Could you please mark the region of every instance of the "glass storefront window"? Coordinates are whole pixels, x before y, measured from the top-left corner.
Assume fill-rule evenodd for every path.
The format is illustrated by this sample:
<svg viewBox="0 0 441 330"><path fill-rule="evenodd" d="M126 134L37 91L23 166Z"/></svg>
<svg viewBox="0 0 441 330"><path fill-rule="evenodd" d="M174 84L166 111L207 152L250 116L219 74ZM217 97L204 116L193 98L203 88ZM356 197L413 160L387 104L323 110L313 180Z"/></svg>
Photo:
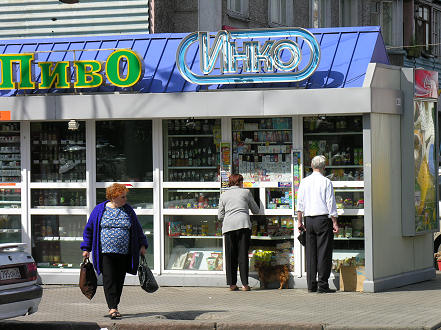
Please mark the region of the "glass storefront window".
<svg viewBox="0 0 441 330"><path fill-rule="evenodd" d="M336 204L338 209L364 209L364 193L362 189L335 189L335 194Z"/></svg>
<svg viewBox="0 0 441 330"><path fill-rule="evenodd" d="M32 254L37 263L37 267L74 268L79 268L81 260L81 253L80 246L82 239L83 231L87 220L85 215L35 215L31 216L32 236Z"/></svg>
<svg viewBox="0 0 441 330"><path fill-rule="evenodd" d="M97 182L153 182L152 121L147 120L127 121L96 121L96 178Z"/></svg>
<svg viewBox="0 0 441 330"><path fill-rule="evenodd" d="M173 216L164 216L166 229L164 242L165 246L165 268L169 270L215 271L222 271L223 267L222 232L222 223L218 221L216 216L195 216L173 215Z"/></svg>
<svg viewBox="0 0 441 330"><path fill-rule="evenodd" d="M238 173L242 174L245 182L273 181L278 182L291 180L291 160L292 138L292 118L266 118L264 119L232 119L232 126L233 152L232 156L233 164L233 173Z"/></svg>
<svg viewBox="0 0 441 330"><path fill-rule="evenodd" d="M67 122L45 122L43 123L31 123L31 182L80 182L85 181L86 168L85 122L79 122L78 130L68 130Z"/></svg>
<svg viewBox="0 0 441 330"><path fill-rule="evenodd" d="M306 117L303 119L304 145L304 157L305 176L312 172L311 165L312 158L317 155L323 155L327 157L326 176L333 181L363 181L363 143L362 120L361 116L320 116L316 117Z"/></svg>
<svg viewBox="0 0 441 330"><path fill-rule="evenodd" d="M20 142L20 123L0 123L0 182L21 182L21 165Z"/></svg>
<svg viewBox="0 0 441 330"><path fill-rule="evenodd" d="M219 190L213 189L206 190L202 189L195 190L193 189L164 189L164 208L181 209L215 209L218 207L219 195Z"/></svg>
<svg viewBox="0 0 441 330"><path fill-rule="evenodd" d="M140 223L145 235L146 235L148 246L146 253L147 262L150 267L153 268L154 262L154 243L153 216L151 215L137 215L138 219Z"/></svg>
<svg viewBox="0 0 441 330"><path fill-rule="evenodd" d="M250 262L250 271L255 271L257 266L262 264L268 266L283 265L287 265L291 272L294 270L294 253L293 249L294 245L294 219L290 216L275 216L251 215L252 231L251 242L249 254Z"/></svg>
<svg viewBox="0 0 441 330"><path fill-rule="evenodd" d="M147 189L139 188L129 188L129 191L127 195L127 203L135 209L153 209L153 189L145 188ZM106 201L106 189L102 188L98 188L100 189L96 189L96 200L97 204Z"/></svg>
<svg viewBox="0 0 441 330"><path fill-rule="evenodd" d="M21 189L17 188L1 188L0 191L0 208L21 208Z"/></svg>
<svg viewBox="0 0 441 330"><path fill-rule="evenodd" d="M290 188L268 188L270 189L266 189L266 208L269 209L291 209L292 207L292 189Z"/></svg>
<svg viewBox="0 0 441 330"><path fill-rule="evenodd" d="M220 146L221 136L221 124L219 119L196 119L180 120L163 120L164 144L164 181L186 181L201 182L210 181L219 181Z"/></svg>
<svg viewBox="0 0 441 330"><path fill-rule="evenodd" d="M31 208L42 208L65 207L73 208L78 207L87 207L86 189L31 189Z"/></svg>
<svg viewBox="0 0 441 330"><path fill-rule="evenodd" d="M11 243L22 242L21 217L20 215L0 215L0 243Z"/></svg>

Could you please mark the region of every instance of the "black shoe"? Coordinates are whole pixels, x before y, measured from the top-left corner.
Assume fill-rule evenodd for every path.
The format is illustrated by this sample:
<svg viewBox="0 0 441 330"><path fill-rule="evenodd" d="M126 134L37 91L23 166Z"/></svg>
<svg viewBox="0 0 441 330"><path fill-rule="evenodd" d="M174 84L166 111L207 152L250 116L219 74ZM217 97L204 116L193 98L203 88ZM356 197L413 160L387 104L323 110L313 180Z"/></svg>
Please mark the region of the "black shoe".
<svg viewBox="0 0 441 330"><path fill-rule="evenodd" d="M309 294L310 293L314 293L317 292L317 288L312 288L314 289L308 289Z"/></svg>
<svg viewBox="0 0 441 330"><path fill-rule="evenodd" d="M336 290L328 288L318 288L317 293L335 293L336 291Z"/></svg>

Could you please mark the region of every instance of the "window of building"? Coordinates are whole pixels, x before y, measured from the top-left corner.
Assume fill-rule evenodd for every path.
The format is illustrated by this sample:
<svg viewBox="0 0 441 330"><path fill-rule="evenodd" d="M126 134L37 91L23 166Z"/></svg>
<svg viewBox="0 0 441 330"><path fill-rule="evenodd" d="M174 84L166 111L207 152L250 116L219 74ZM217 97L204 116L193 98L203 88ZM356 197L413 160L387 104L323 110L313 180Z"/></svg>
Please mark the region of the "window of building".
<svg viewBox="0 0 441 330"><path fill-rule="evenodd" d="M434 44L433 48L432 46L432 51L433 55L437 56L441 56L441 46L440 48L441 40L441 11L439 10L434 9L433 12L433 23L432 40L432 44Z"/></svg>
<svg viewBox="0 0 441 330"><path fill-rule="evenodd" d="M269 11L270 23L274 23L279 25L288 26L293 26L293 0L270 0L269 7Z"/></svg>
<svg viewBox="0 0 441 330"><path fill-rule="evenodd" d="M240 14L244 16L248 16L248 0L228 0L227 3L227 9L236 13Z"/></svg>
<svg viewBox="0 0 441 330"><path fill-rule="evenodd" d="M381 30L384 41L386 45L393 45L393 27L394 17L393 5L392 1L372 1L370 4L370 11L371 25L377 25L381 26Z"/></svg>
<svg viewBox="0 0 441 330"><path fill-rule="evenodd" d="M415 9L416 10L415 25L416 43L419 45L424 45L423 49L426 51L430 51L430 27L429 23L430 19L430 7L422 5L418 5Z"/></svg>
<svg viewBox="0 0 441 330"><path fill-rule="evenodd" d="M312 27L314 28L318 28L330 26L330 1L328 0L311 0L311 19Z"/></svg>
<svg viewBox="0 0 441 330"><path fill-rule="evenodd" d="M349 26L356 26L358 25L357 16L358 11L357 10L357 2L352 0L340 0L339 7L339 22L340 26L346 27Z"/></svg>

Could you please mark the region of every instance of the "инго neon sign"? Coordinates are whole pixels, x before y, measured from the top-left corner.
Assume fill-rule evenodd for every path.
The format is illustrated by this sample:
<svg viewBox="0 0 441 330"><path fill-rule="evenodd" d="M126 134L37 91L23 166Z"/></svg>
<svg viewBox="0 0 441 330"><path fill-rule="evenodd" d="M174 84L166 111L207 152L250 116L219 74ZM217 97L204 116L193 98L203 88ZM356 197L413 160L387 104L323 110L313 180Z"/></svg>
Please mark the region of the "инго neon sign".
<svg viewBox="0 0 441 330"><path fill-rule="evenodd" d="M1 78L0 89L44 89L57 88L61 89L74 88L91 88L98 87L104 83L106 75L108 83L120 87L129 87L135 85L142 78L143 62L136 53L131 50L125 49L121 49L112 52L104 63L94 60L65 61L53 62L37 62L40 72L40 82L33 81L33 74L35 55L34 53L13 54L0 54ZM71 66L74 66L75 76L74 83L71 80ZM20 78L15 77L14 65L18 66ZM127 65L126 75L123 74L123 64Z"/></svg>
<svg viewBox="0 0 441 330"><path fill-rule="evenodd" d="M178 69L183 77L189 82L201 85L206 84L266 83L285 82L296 82L306 79L313 74L319 65L320 55L320 49L319 44L313 34L303 28L278 28L274 29L266 29L219 31L214 39L212 46L210 48L210 36L208 32L194 32L184 38L177 49L176 62ZM197 41L199 45L200 68L201 74L194 73L187 64L186 55L189 47ZM309 61L300 71L298 68L302 61L302 52L297 41L303 42L309 49ZM244 39L267 39L262 46L257 40L243 41L241 50L235 42ZM210 75L219 61L220 74ZM241 68L243 73L238 73ZM238 66L241 61L242 67Z"/></svg>

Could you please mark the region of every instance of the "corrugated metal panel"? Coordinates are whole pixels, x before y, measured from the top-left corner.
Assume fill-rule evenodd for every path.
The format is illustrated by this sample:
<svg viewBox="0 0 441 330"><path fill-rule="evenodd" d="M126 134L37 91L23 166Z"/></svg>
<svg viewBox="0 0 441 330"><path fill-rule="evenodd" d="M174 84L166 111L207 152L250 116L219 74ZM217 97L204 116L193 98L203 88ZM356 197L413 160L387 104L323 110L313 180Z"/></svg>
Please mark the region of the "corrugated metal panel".
<svg viewBox="0 0 441 330"><path fill-rule="evenodd" d="M0 39L41 37L99 35L149 33L149 0L127 0L123 1L113 0L82 0L75 4L65 4L57 0L0 0Z"/></svg>
<svg viewBox="0 0 441 330"><path fill-rule="evenodd" d="M200 91L200 86L189 83L182 78L177 70L175 61L177 48L180 42L187 34L149 34L141 35L70 38L36 39L26 39L0 41L0 54L7 53L37 52L37 61L53 61L83 59L92 59L104 61L114 49L127 48L134 50L144 59L144 75L140 82L131 88L127 89L106 85L94 89L80 92L113 92L117 91L126 92L150 93L195 92ZM318 69L308 80L298 84L257 84L213 85L208 87L212 89L253 88L273 88L300 87L311 89L328 88L361 87L363 82L367 67L370 62L375 62L388 64L385 48L378 27L358 27L351 28L315 29L311 30L321 45L321 61ZM187 53L188 64L195 72L199 72L199 48L194 43ZM54 93L75 93L73 89L66 90L0 91L0 96L9 96L21 93L31 94ZM304 52L301 56L306 56L306 45L301 45ZM36 66L35 73L37 80L40 73ZM55 51L50 53L38 51ZM219 67L212 72L218 72Z"/></svg>

